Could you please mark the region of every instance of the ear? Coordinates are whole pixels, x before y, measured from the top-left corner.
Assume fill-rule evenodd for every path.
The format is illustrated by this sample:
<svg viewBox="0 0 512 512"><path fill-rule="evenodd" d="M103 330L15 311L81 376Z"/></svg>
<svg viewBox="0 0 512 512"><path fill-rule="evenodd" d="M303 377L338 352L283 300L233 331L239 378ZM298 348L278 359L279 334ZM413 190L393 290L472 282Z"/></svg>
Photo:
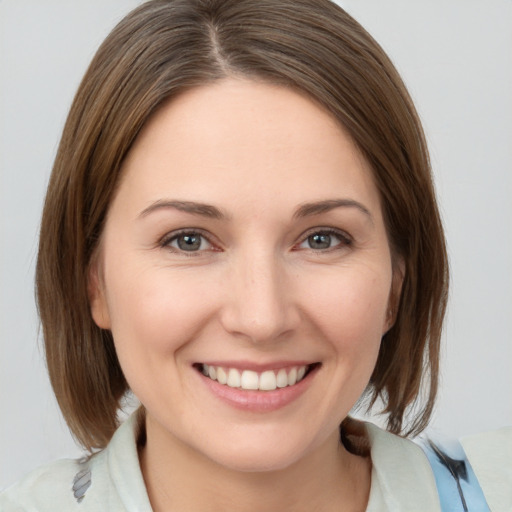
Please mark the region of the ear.
<svg viewBox="0 0 512 512"><path fill-rule="evenodd" d="M110 315L106 298L103 278L100 266L100 259L97 255L92 257L88 272L88 283L87 283L89 303L92 317L97 326L103 329L111 329Z"/></svg>
<svg viewBox="0 0 512 512"><path fill-rule="evenodd" d="M387 333L394 325L397 317L399 304L400 302L402 287L405 275L405 263L402 257L395 257L393 263L393 270L391 287L388 304L383 334Z"/></svg>

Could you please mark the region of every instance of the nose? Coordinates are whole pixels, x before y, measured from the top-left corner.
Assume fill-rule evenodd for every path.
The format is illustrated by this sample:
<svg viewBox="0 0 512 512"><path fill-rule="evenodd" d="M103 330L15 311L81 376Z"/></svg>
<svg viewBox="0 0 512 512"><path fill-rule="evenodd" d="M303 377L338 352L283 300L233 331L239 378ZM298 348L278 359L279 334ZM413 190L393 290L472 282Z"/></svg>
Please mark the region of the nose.
<svg viewBox="0 0 512 512"><path fill-rule="evenodd" d="M293 291L293 276L286 272L285 266L276 255L271 254L240 255L236 262L230 266L227 282L223 284L226 294L221 319L224 329L235 336L249 340L252 344L262 344L275 342L291 334L297 327L300 320L299 310L296 304L296 297Z"/></svg>

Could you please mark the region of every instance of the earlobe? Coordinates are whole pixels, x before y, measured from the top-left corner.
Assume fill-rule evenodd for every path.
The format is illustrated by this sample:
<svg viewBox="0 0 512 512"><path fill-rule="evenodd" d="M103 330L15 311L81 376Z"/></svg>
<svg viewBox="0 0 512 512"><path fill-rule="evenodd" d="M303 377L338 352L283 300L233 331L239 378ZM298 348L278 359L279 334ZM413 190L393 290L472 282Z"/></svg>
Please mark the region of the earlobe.
<svg viewBox="0 0 512 512"><path fill-rule="evenodd" d="M100 275L98 258L93 258L89 267L88 274L88 294L91 313L93 319L97 326L103 329L110 329L111 325L109 312L105 294L103 281Z"/></svg>

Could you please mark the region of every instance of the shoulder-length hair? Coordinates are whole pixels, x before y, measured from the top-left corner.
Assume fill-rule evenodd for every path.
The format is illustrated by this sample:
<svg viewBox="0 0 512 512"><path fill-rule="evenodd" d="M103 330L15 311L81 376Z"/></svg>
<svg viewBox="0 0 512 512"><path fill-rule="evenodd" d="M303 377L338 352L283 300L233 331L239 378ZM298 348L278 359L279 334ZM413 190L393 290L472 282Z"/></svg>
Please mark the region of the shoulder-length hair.
<svg viewBox="0 0 512 512"><path fill-rule="evenodd" d="M64 129L47 192L42 221L36 275L37 297L51 382L59 404L73 435L88 449L105 447L116 428L119 403L128 387L117 358L111 332L98 328L92 320L88 297L88 270L105 222L106 215L120 177L120 168L138 133L158 107L185 90L228 77L239 76L289 87L303 92L330 112L350 135L371 166L380 197L392 254L405 262L402 290L395 309L396 322L383 338L377 363L366 392L371 404L382 398L390 432L406 434L421 432L431 416L437 390L441 330L447 298L448 274L445 243L434 191L428 153L420 121L405 86L386 54L367 32L341 8L327 0L151 0L134 10L115 27L96 53L77 92Z"/></svg>

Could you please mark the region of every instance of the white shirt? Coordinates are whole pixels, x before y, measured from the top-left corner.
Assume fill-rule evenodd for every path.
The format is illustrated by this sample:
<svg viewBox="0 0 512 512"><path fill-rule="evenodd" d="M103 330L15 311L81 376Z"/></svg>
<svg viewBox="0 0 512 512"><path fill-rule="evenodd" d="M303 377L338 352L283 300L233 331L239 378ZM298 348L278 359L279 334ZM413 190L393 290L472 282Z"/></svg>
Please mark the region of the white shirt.
<svg viewBox="0 0 512 512"><path fill-rule="evenodd" d="M0 494L0 512L152 512L140 468L136 441L138 433L136 415L132 415L116 432L107 447L87 460L61 460L39 468L19 482ZM434 476L429 463L421 448L411 441L391 434L367 422L366 429L370 442L373 468L369 501L366 512L441 512ZM463 441L464 448L481 485L487 501L492 512L512 512L512 428L506 428L487 434L482 434ZM85 493L79 503L79 498L85 489ZM74 486L77 475L81 477Z"/></svg>

